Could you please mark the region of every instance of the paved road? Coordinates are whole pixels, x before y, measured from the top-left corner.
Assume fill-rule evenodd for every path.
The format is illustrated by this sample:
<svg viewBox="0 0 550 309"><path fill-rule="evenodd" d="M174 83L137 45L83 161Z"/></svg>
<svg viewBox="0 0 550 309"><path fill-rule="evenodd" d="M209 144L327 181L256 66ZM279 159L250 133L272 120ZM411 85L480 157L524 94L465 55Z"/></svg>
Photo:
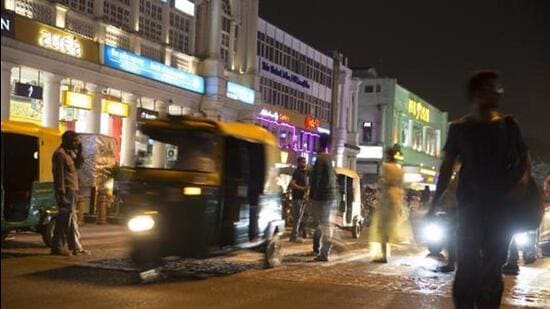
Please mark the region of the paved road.
<svg viewBox="0 0 550 309"><path fill-rule="evenodd" d="M277 308L325 308L334 307L359 308L452 308L450 296L452 275L437 274L431 271L441 262L425 257L425 250L415 246L402 246L395 251L390 264L382 265L369 263L365 240L353 241L343 231L337 254L331 263L323 264L311 262L309 243L298 245L285 243L285 264L277 269L264 269L259 253L244 251L225 258L200 261L169 260L166 267L160 270L161 278L152 284L143 284L134 266L126 258L128 251L128 236L122 227L116 226L87 226L83 229L84 243L94 254L88 257L55 257L48 255L48 250L41 245L39 235L20 234L7 242L2 250L1 308L188 308L250 308L254 307ZM550 307L550 259L546 258L529 267L522 267L520 277L506 279L506 307L524 306L539 307Z"/></svg>

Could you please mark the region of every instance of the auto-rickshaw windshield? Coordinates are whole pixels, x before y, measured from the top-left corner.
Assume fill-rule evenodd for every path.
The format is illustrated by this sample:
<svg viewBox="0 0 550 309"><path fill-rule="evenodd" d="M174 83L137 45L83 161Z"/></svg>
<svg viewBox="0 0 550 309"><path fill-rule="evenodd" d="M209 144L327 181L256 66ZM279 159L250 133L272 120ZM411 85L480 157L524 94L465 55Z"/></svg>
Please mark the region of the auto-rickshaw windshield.
<svg viewBox="0 0 550 309"><path fill-rule="evenodd" d="M171 130L163 128L148 128L145 133L148 137L152 154L151 161L137 162L136 167L198 172L209 173L216 172L218 168L217 164L216 155L219 142L219 137L213 133L205 130Z"/></svg>

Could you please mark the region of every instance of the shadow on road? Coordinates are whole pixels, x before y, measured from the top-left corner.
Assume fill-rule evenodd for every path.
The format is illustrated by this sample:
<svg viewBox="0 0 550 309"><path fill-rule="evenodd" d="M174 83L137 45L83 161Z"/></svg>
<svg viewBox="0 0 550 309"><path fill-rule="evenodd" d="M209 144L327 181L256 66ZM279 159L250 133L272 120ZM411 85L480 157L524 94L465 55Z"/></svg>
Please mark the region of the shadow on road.
<svg viewBox="0 0 550 309"><path fill-rule="evenodd" d="M138 273L127 272L121 271L100 269L96 269L78 266L68 266L66 267L52 269L45 271L37 272L26 275L27 277L31 277L49 280L67 281L71 281L96 285L109 286L117 286L134 285L141 282Z"/></svg>

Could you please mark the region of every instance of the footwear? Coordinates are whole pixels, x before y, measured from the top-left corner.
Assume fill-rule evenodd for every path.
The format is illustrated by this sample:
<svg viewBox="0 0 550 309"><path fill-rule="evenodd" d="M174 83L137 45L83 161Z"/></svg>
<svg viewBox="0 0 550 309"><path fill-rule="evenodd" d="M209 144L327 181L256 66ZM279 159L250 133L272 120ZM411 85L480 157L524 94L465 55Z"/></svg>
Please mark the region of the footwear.
<svg viewBox="0 0 550 309"><path fill-rule="evenodd" d="M319 256L320 252L318 251L312 251L311 255L317 257L315 256Z"/></svg>
<svg viewBox="0 0 550 309"><path fill-rule="evenodd" d="M328 262L329 260L328 258L320 255L316 256L313 260L319 262Z"/></svg>
<svg viewBox="0 0 550 309"><path fill-rule="evenodd" d="M446 273L453 272L455 271L455 267L454 265L446 264L448 265L441 266L436 268L436 272Z"/></svg>
<svg viewBox="0 0 550 309"><path fill-rule="evenodd" d="M373 259L372 262L375 263L388 263L387 258L376 258L378 259Z"/></svg>
<svg viewBox="0 0 550 309"><path fill-rule="evenodd" d="M82 249L78 250L73 250L72 254L76 256L79 255L91 255L91 251Z"/></svg>
<svg viewBox="0 0 550 309"><path fill-rule="evenodd" d="M515 276L519 274L519 266L517 265L509 264L505 264L502 269L503 274L507 275L511 275Z"/></svg>
<svg viewBox="0 0 550 309"><path fill-rule="evenodd" d="M66 256L72 256L72 253L70 251L66 250L55 249L51 249L51 255Z"/></svg>

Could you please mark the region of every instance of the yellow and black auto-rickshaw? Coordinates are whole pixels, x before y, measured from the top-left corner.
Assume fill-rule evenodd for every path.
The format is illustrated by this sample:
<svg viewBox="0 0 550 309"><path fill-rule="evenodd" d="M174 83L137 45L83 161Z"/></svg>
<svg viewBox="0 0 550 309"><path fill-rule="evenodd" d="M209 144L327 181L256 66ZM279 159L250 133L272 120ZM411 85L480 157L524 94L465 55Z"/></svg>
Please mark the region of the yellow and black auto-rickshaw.
<svg viewBox="0 0 550 309"><path fill-rule="evenodd" d="M115 194L124 209L132 209L128 222L128 226L133 236L133 260L140 265L157 264L163 256L204 258L236 249L253 248L263 248L268 266L274 267L280 263L280 237L284 231L284 222L282 218L280 187L276 183L277 170L275 165L280 156L274 136L262 128L251 124L218 122L200 118L183 117L176 120L150 120L140 123L139 130L148 137L153 149L152 166L121 169L115 181Z"/></svg>
<svg viewBox="0 0 550 309"><path fill-rule="evenodd" d="M52 155L61 142L61 132L51 129L44 128L29 123L10 121L1 121L1 152L2 202L1 224L2 240L13 230L26 230L41 233L45 244L49 245L53 229L53 217L57 212L53 184L53 178L51 169Z"/></svg>
<svg viewBox="0 0 550 309"><path fill-rule="evenodd" d="M335 171L336 172L339 186L339 206L336 218L336 225L342 228L350 229L352 233L353 238L359 238L366 219L363 217L363 208L361 196L360 176L354 171L346 168L336 168Z"/></svg>

